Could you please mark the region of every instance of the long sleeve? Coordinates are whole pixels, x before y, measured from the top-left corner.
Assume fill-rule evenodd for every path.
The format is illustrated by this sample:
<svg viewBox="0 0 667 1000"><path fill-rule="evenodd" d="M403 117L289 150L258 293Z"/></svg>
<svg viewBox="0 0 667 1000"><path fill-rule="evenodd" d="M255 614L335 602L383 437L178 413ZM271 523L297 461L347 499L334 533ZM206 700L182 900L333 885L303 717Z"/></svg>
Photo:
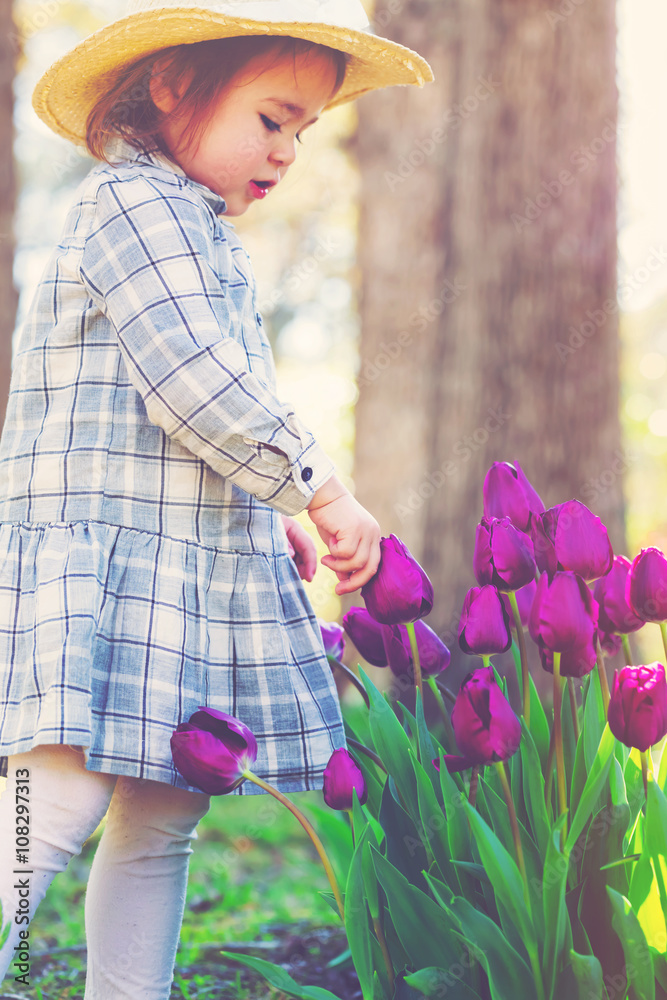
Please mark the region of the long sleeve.
<svg viewBox="0 0 667 1000"><path fill-rule="evenodd" d="M164 186L139 172L103 182L98 188L94 216L81 256L80 277L92 299L114 326L129 379L143 399L149 420L234 484L283 513L293 514L305 508L316 490L332 475L334 466L290 408L278 400L269 385L251 371L243 340L243 321L228 293L230 283L245 280L211 211L188 189Z"/></svg>

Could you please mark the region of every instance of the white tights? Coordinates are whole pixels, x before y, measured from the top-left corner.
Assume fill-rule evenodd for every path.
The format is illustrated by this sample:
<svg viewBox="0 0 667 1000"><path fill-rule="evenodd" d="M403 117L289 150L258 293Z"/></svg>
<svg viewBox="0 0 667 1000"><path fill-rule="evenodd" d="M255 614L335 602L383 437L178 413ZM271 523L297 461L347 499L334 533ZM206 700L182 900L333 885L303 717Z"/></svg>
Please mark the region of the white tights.
<svg viewBox="0 0 667 1000"><path fill-rule="evenodd" d="M87 944L86 1000L165 1000L169 997L185 901L191 840L196 838L196 825L209 808L210 797L151 780L86 771L82 749L63 745L42 745L8 758L7 786L0 796L0 897L5 921L11 920L10 936L0 952L0 983L6 975L8 985L20 972L15 965L20 932L30 925L15 923L14 916L20 904L18 881L29 877L29 914L31 920L56 873L64 870L109 811L92 864L85 899L85 924ZM29 768L30 814L29 876L14 872L23 865L16 863L16 770Z"/></svg>

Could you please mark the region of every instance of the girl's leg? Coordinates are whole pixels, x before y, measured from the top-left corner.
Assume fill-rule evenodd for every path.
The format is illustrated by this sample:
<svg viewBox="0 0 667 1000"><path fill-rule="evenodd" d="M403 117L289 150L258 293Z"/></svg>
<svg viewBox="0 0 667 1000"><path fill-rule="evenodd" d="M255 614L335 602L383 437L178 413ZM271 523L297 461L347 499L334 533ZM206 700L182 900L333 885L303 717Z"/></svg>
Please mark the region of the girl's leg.
<svg viewBox="0 0 667 1000"><path fill-rule="evenodd" d="M14 921L17 911L22 915L27 901L30 921L56 873L64 870L72 856L79 854L84 843L94 832L107 811L117 776L85 770L83 750L60 744L37 746L26 752L9 756L7 784L0 798L0 900L2 904L4 921L10 921L11 930L7 941L0 951L0 983L11 967L11 976L21 975L14 965L17 953L14 947L23 943L19 932L29 930L29 924ZM20 794L28 798L29 820L29 846L26 852L28 864L17 862L16 852L17 798L17 779L19 785L28 784L28 794L22 788ZM26 782L23 769L28 769L29 777Z"/></svg>
<svg viewBox="0 0 667 1000"><path fill-rule="evenodd" d="M93 860L85 902L86 933L88 948L88 961L85 1000L167 1000L170 992L185 901L191 840L196 838L196 825L209 808L210 796L179 789L158 781L120 776L118 780L102 835Z"/></svg>

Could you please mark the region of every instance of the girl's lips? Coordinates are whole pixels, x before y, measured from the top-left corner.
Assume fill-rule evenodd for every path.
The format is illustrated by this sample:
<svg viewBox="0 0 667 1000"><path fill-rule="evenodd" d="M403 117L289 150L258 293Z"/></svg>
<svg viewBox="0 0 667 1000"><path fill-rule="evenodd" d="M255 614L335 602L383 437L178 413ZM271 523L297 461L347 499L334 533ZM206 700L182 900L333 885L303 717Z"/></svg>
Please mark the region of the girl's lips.
<svg viewBox="0 0 667 1000"><path fill-rule="evenodd" d="M250 181L250 187L254 197L258 199L263 199L268 193L272 185L266 186L267 187L262 186L253 180L254 181Z"/></svg>

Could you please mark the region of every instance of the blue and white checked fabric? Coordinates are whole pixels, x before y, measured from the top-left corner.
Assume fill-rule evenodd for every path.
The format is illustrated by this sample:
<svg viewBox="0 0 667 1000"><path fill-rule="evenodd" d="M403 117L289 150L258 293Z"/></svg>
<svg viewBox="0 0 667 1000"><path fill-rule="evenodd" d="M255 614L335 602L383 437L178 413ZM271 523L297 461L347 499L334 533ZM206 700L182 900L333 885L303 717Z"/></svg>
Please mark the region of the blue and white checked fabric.
<svg viewBox="0 0 667 1000"><path fill-rule="evenodd" d="M254 731L260 748L255 772L285 792L319 788L330 753L346 743L339 701L316 621L291 557L279 513L298 513L333 472L332 464L290 409L276 398L272 353L258 313L251 264L232 227L221 218L225 202L156 153L138 153L119 143L114 165L99 164L85 178L36 292L15 352L6 422L0 442L0 773L6 774L6 756L45 742L84 746L88 769L154 779L193 790L172 767L169 741L172 730L202 704L236 715ZM247 781L232 794L260 794L262 789Z"/></svg>

